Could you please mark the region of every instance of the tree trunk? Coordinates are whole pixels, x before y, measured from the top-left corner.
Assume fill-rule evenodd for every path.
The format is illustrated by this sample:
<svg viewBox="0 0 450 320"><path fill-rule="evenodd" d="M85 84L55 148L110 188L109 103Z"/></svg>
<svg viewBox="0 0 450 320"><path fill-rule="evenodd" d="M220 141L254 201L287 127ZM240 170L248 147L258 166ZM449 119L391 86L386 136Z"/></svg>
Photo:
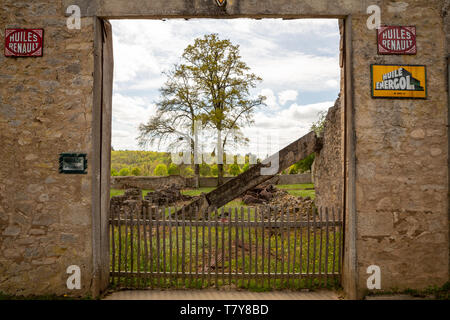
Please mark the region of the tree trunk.
<svg viewBox="0 0 450 320"><path fill-rule="evenodd" d="M193 160L194 168L194 186L195 188L199 188L200 168L197 149L197 139L196 132L192 126L192 134L195 135L195 141L191 140L191 159Z"/></svg>
<svg viewBox="0 0 450 320"><path fill-rule="evenodd" d="M218 186L220 186L224 183L223 174L223 164L219 164L217 165L218 167Z"/></svg>
<svg viewBox="0 0 450 320"><path fill-rule="evenodd" d="M199 183L200 175L200 164L195 164L195 188L199 188L200 187Z"/></svg>

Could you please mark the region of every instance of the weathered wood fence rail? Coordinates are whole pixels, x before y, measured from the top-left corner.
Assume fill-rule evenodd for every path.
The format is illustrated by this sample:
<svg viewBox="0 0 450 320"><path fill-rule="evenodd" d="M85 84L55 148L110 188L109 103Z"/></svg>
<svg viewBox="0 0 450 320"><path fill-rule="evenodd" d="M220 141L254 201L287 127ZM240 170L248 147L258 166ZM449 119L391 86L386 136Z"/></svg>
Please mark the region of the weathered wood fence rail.
<svg viewBox="0 0 450 320"><path fill-rule="evenodd" d="M115 286L131 288L164 287L187 287L192 288L233 286L247 288L305 288L334 285L338 283L341 270L342 238L342 222L340 210L326 208L305 212L298 208L229 208L202 213L190 214L176 214L177 208L154 208L145 203L142 207L132 211L111 210L110 224L111 240L111 283Z"/></svg>

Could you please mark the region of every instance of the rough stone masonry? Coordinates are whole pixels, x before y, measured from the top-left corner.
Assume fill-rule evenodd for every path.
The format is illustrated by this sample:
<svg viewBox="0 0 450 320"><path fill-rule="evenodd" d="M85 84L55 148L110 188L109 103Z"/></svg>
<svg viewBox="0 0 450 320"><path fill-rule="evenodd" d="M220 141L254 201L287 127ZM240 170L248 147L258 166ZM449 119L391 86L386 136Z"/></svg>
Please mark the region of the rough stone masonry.
<svg viewBox="0 0 450 320"><path fill-rule="evenodd" d="M82 30L68 30L61 1L0 1L0 36L3 50L5 28L12 27L32 28L38 26L45 29L44 54L42 58L7 58L0 54L0 137L2 148L0 176L0 292L18 295L71 294L82 296L91 295L92 251L92 190L91 175L62 175L58 173L58 154L70 150L81 150L88 153L88 159L92 158L91 140L93 97L93 18L82 18ZM74 264L81 267L82 291L68 291L66 284L66 268Z"/></svg>
<svg viewBox="0 0 450 320"><path fill-rule="evenodd" d="M291 18L314 17L332 17L345 19L345 37L341 45L345 49L341 98L344 104L343 139L346 143L344 184L346 231L342 284L349 298L361 298L366 291L367 267L373 263L381 267L382 289L422 289L431 285L441 285L449 279L448 168L448 114L447 57L450 53L449 36L450 24L448 0L363 1L359 0L229 0L226 8L218 8L213 1L158 0L152 1L128 0L57 0L47 1L1 0L0 21L1 52L3 49L5 28L44 28L44 56L39 58L7 58L0 54L0 138L2 149L0 160L0 292L17 295L66 294L77 296L97 295L105 286L99 284L95 252L98 248L99 221L105 225L107 217L98 210L98 174L92 171L94 158L98 159L101 151L92 142L102 127L101 118L92 116L101 108L96 98L101 90L98 81L98 55L95 50L99 40L96 36L97 17L106 18L280 17ZM385 64L426 64L428 77L428 96L426 100L371 99L370 67L372 63ZM377 55L376 34L367 28L367 7L372 4L380 5L383 25L416 25L418 54L411 56ZM58 173L58 153L69 151L86 152L88 157L88 175L62 175ZM81 30L67 30L65 10L71 4L78 4L82 12ZM70 290L66 287L67 267L74 264L81 267L81 290ZM102 166L110 166L106 158Z"/></svg>

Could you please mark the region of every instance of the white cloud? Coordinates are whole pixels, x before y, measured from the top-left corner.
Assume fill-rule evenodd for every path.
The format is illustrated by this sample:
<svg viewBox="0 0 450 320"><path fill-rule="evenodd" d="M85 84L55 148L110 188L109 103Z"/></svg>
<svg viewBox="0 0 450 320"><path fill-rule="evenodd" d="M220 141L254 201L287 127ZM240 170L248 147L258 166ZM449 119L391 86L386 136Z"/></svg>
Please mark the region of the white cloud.
<svg viewBox="0 0 450 320"><path fill-rule="evenodd" d="M129 132L125 130L114 130L114 132L112 134L113 139L116 138L128 138L130 136L130 132Z"/></svg>
<svg viewBox="0 0 450 320"><path fill-rule="evenodd" d="M246 19L221 20L213 19L195 19L188 21L178 19L165 21L157 20L113 20L115 60L115 81L122 85L117 87L122 91L128 88L151 89L161 85L161 72L165 70L178 61L185 47L193 42L194 38L202 36L206 33L217 32L223 38L229 38L234 43L240 45L242 58L251 67L252 71L263 78L264 86L279 90L295 82L300 89L308 91L318 91L327 80L339 77L338 56L338 50L333 51L330 47L332 40L327 39L326 45L320 44L316 50L316 55L307 53L306 49L311 50L311 46L302 46L297 43L299 35L305 35L319 39L335 37L337 42L339 36L336 20L328 19L289 20L271 19L258 20ZM325 88L337 88L333 83L327 83ZM147 86L135 83L143 81L149 81ZM317 54L327 54L321 56Z"/></svg>
<svg viewBox="0 0 450 320"><path fill-rule="evenodd" d="M318 113L327 110L334 105L334 101L328 101L319 103L307 105L292 104L289 108L282 110L274 115L264 112L260 112L255 115L255 123L252 127L243 129L245 135L249 137L252 141L249 146L245 148L241 148L240 152L244 153L249 152L257 153L261 157L266 155L265 150L269 136L273 143L278 143L277 149L271 150L274 152L288 145L309 132L312 123L318 119Z"/></svg>
<svg viewBox="0 0 450 320"><path fill-rule="evenodd" d="M125 96L117 93L113 94L112 106L113 110L112 117L112 144L115 149L127 149L129 150L138 149L136 138L138 135L138 128L139 124L147 122L150 117L155 114L156 108L155 106L144 99L140 97Z"/></svg>
<svg viewBox="0 0 450 320"><path fill-rule="evenodd" d="M139 124L147 121L156 109L153 103L159 94L158 90L164 82L165 78L161 73L179 61L181 54L186 46L193 43L194 39L213 32L219 33L219 37L229 39L235 44L239 45L242 58L248 65L252 72L262 77L263 81L254 90L255 94L265 94L267 107L260 110L255 116L255 123L253 127L244 129L245 133L251 135L258 131L279 136L282 146L293 141L309 131L310 124L316 119L318 111L325 110L334 103L328 102L305 105L289 104L297 101L298 95L302 96L302 103L308 104L314 94L314 102L332 98L320 98L325 92L328 97L339 90L339 32L337 20L327 19L306 19L292 20L270 19L257 20L251 19L194 19L187 21L180 19L170 19L166 21L156 20L112 20L115 62L113 108L113 145L115 149L138 149L136 138Z"/></svg>
<svg viewBox="0 0 450 320"><path fill-rule="evenodd" d="M339 79L340 71L337 57L330 57L316 56L299 53L285 52L274 52L265 56L261 55L258 60L253 62L252 71L264 79L264 85L268 86L276 90L282 90L287 87L291 87L294 85L304 91L318 92L327 89L337 89L337 82L327 82L331 80Z"/></svg>
<svg viewBox="0 0 450 320"><path fill-rule="evenodd" d="M280 107L277 102L277 99L273 91L273 90L266 88L262 90L261 90L260 94L266 97L265 103L266 105L265 109L272 111L275 111L279 109Z"/></svg>
<svg viewBox="0 0 450 320"><path fill-rule="evenodd" d="M280 92L278 95L280 104L283 105L290 101L294 101L297 99L298 93L297 91L293 90L287 90Z"/></svg>

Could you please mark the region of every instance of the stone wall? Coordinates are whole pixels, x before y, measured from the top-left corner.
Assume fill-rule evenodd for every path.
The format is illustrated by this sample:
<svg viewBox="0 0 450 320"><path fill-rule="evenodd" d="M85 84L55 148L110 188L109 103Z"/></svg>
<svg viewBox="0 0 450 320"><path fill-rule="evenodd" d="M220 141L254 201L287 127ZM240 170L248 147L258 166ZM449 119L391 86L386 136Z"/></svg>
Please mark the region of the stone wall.
<svg viewBox="0 0 450 320"><path fill-rule="evenodd" d="M272 183L281 185L292 184L309 184L313 183L311 175L311 173L302 173L304 174L280 175L276 176L276 177Z"/></svg>
<svg viewBox="0 0 450 320"><path fill-rule="evenodd" d="M88 168L92 167L92 149L91 140L93 96L94 38L93 18L82 18L82 30L68 30L61 1L36 0L32 1L2 0L0 11L0 137L2 152L0 158L0 292L20 295L69 294L85 296L91 294L92 278L92 202L91 171L86 175L62 175L58 173L58 155L62 152L74 151L88 153ZM5 27L44 28L44 52L42 58L6 58L3 53ZM82 290L69 291L66 287L66 268L71 265L81 266Z"/></svg>
<svg viewBox="0 0 450 320"><path fill-rule="evenodd" d="M194 180L180 176L176 175L172 175L165 177L159 177L137 176L115 176L111 177L111 188L118 189L137 188L141 189L150 190L162 189L170 186L174 184L181 187L186 187L194 184Z"/></svg>
<svg viewBox="0 0 450 320"><path fill-rule="evenodd" d="M322 135L323 139L323 148L316 155L313 167L313 178L316 196L315 201L316 206L323 207L333 208L342 210L343 200L343 186L344 188L342 155L343 147L343 139L341 121L341 116L342 104L340 99L337 99L334 106L330 107L327 114Z"/></svg>
<svg viewBox="0 0 450 320"><path fill-rule="evenodd" d="M116 189L126 189L130 187L134 187L142 189L153 190L163 188L174 184L184 188L193 188L195 185L193 178L187 178L176 175L170 175L172 176L161 177L139 176L117 176L111 177L111 188ZM311 174L307 173L306 174L284 175L280 175L275 178L272 183L281 184L300 184L311 183ZM217 187L217 178L213 177L200 177L199 182L199 187ZM224 177L225 183L234 177Z"/></svg>
<svg viewBox="0 0 450 320"><path fill-rule="evenodd" d="M444 5L442 10L442 14L444 18L444 25L446 37L447 59L447 81L449 98L450 100L450 0L445 0ZM449 228L449 236L450 234L450 207L448 208ZM447 159L448 165L449 170L450 168L450 158L448 155ZM448 152L450 152L450 139L446 139L448 140ZM448 185L450 185L450 173L448 173ZM450 112L447 116L448 120L448 124L450 121ZM449 242L449 262L450 260L450 240ZM448 101L449 109L450 111L450 101ZM450 261L449 263L449 275L450 273ZM450 191L448 197L450 200ZM447 130L447 136L448 134L448 128Z"/></svg>
<svg viewBox="0 0 450 320"><path fill-rule="evenodd" d="M356 244L358 279L358 289L361 295L366 289L367 267L373 264L381 266L382 288L388 290L392 288L404 289L409 288L421 289L434 285L441 285L449 280L448 225L448 125L447 53L445 28L443 24L442 7L443 1L408 1L406 10L395 9L390 1L384 1L381 5L383 24L415 25L417 29L417 41L418 53L414 56L377 56L374 31L368 30L366 25L367 15L353 15L352 22L354 113L356 164ZM412 64L427 65L428 95L427 100L408 100L374 99L370 97L370 68L371 63L394 64Z"/></svg>

